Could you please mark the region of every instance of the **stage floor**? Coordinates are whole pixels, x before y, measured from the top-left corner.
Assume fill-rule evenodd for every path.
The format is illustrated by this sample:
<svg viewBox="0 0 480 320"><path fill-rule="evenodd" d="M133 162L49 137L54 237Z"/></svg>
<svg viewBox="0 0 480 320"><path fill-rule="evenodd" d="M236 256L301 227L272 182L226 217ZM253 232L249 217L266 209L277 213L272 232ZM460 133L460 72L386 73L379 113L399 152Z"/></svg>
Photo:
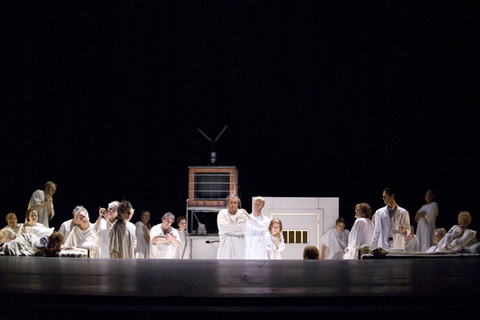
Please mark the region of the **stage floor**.
<svg viewBox="0 0 480 320"><path fill-rule="evenodd" d="M21 257L0 256L1 314L30 319L39 315L43 318L64 318L65 313L87 312L86 319L102 318L114 316L121 318L136 318L139 313L149 317L158 316L192 316L206 318L232 312L242 312L251 316L279 318L326 316L349 318L355 315L386 315L390 318L408 319L412 316L427 316L480 311L478 304L480 279L480 259L466 257L435 259L367 260L336 261L290 260L265 261L241 260L127 260Z"/></svg>

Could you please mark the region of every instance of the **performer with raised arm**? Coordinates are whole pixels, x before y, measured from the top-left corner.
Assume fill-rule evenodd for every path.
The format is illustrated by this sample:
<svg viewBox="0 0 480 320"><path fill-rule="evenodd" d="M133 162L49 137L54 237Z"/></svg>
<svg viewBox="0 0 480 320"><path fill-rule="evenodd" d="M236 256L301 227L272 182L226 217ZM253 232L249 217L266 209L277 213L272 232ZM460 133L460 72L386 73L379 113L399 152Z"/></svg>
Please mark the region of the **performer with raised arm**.
<svg viewBox="0 0 480 320"><path fill-rule="evenodd" d="M265 205L265 199L262 197L256 197L254 200L254 212L250 214L250 218L247 223L245 236L246 242L245 259L268 259L265 240L266 236L269 232L270 219L262 214L262 210Z"/></svg>
<svg viewBox="0 0 480 320"><path fill-rule="evenodd" d="M217 259L245 259L245 246L246 248L245 236L247 221L251 218L247 211L243 209L239 209L241 206L241 200L237 195L233 194L226 199L227 204L227 208L220 211L217 216L217 223L220 241L217 253Z"/></svg>
<svg viewBox="0 0 480 320"><path fill-rule="evenodd" d="M49 228L49 220L51 220L55 214L53 203L53 196L56 190L57 186L54 182L48 181L44 186L44 190L37 190L33 193L31 197L28 205L28 209L34 210L38 212L38 222L45 226L47 228Z"/></svg>
<svg viewBox="0 0 480 320"><path fill-rule="evenodd" d="M110 257L118 259L135 259L134 250L135 252L137 241L135 231L136 231L135 226L130 220L134 214L134 210L130 202L124 200L119 203L118 209L117 219L110 229L108 237L109 249Z"/></svg>
<svg viewBox="0 0 480 320"><path fill-rule="evenodd" d="M99 208L99 216L95 224L95 227L98 238L98 242L97 244L101 250L101 258L110 258L108 243L108 236L111 228L113 224L116 220L118 212L117 210L119 205L119 201L114 201L108 204L108 209L103 208Z"/></svg>

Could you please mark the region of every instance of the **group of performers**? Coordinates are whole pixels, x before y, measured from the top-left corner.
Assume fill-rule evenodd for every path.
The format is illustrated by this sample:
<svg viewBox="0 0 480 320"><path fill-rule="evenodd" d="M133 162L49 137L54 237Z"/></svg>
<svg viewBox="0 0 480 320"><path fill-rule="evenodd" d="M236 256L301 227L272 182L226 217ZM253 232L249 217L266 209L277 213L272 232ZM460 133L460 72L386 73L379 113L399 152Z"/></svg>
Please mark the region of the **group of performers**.
<svg viewBox="0 0 480 320"><path fill-rule="evenodd" d="M8 226L1 230L1 247L5 254L21 254L30 255L39 252L52 254L66 248L81 248L94 251L99 258L155 259L190 259L188 240L186 217L179 217L176 221L179 229L171 228L176 218L169 211L163 215L161 223L152 227L150 223L150 213L147 209L140 213L140 220L134 225L130 221L134 213L133 205L127 201L113 201L106 208L100 208L98 217L95 223L91 223L87 209L82 206L74 207L72 219L64 222L58 231L49 227L49 221L55 214L52 198L57 186L50 180L45 185L43 190L37 190L32 194L27 210L25 223L21 224L14 213L9 213L6 218ZM407 210L397 205L393 191L387 187L383 192L383 199L386 206L377 210L372 219L372 209L368 203L360 203L355 206L355 222L351 231L345 229L346 225L344 219L337 219L335 227L330 229L323 235L320 250L313 246L306 246L304 253L304 259L356 259L360 246L369 245L389 251L442 252L467 248L476 243L476 232L467 228L471 223L471 215L467 212L461 212L458 217L458 225L452 227L448 233L442 228L437 229L435 224L438 213L438 205L435 201L435 193L429 189L425 196L426 205L422 206L415 215L417 226L416 236ZM241 208L241 199L233 193L226 199L227 207L218 213L217 220L219 239L217 259L281 259L281 252L285 247L282 222L278 219L271 219L262 214L262 210L265 205L265 199L259 196L254 199L252 214Z"/></svg>
<svg viewBox="0 0 480 320"><path fill-rule="evenodd" d="M438 205L435 201L435 194L433 190L428 190L425 195L426 204L417 211L415 218L417 225L417 235L414 231L414 227L410 225L410 216L407 210L396 204L394 191L387 187L383 192L383 199L386 206L377 210L372 219L372 209L368 203L360 203L355 206L355 222L351 232L345 228L345 223L343 219L337 219L335 227L328 230L322 238L322 244L318 255L320 259L357 259L359 248L365 245L370 245L374 247L379 247L387 251L405 251L430 253L435 252L448 252L464 250L468 251L476 242L476 232L468 228L471 223L471 216L469 212L463 211L458 216L458 225L453 226L448 233L444 228L436 228L436 219L438 215Z"/></svg>

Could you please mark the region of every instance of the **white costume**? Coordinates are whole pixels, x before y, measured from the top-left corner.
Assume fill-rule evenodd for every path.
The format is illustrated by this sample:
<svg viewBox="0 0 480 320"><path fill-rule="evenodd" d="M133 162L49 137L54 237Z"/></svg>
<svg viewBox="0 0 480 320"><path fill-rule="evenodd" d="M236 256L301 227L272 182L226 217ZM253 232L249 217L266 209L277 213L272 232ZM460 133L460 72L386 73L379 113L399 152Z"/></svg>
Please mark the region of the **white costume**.
<svg viewBox="0 0 480 320"><path fill-rule="evenodd" d="M438 244L438 249L435 251L447 252L451 251L446 249L446 246L449 245L453 247L468 247L472 245L477 242L476 237L476 231L469 229L464 230L462 235L462 230L460 226L455 225L450 229L442 240ZM455 239L453 239L459 235L461 236Z"/></svg>
<svg viewBox="0 0 480 320"><path fill-rule="evenodd" d="M247 220L246 232L245 236L246 242L245 259L268 259L266 252L265 241L265 236L269 233L268 229L270 222L270 218L266 217L261 213L257 218L253 214L249 214L251 218Z"/></svg>
<svg viewBox="0 0 480 320"><path fill-rule="evenodd" d="M432 202L421 207L417 212L425 211L426 213L425 218L419 218L417 225L417 236L420 243L420 247L421 251L425 251L434 243L433 240L434 231L436 227L436 219L438 215L438 205L436 202Z"/></svg>
<svg viewBox="0 0 480 320"><path fill-rule="evenodd" d="M277 259L281 259L281 254L279 253L285 249L285 245L283 236L280 232L279 234L280 236L280 240L277 248L276 242L276 238L269 232L264 236L266 250L268 257L271 260Z"/></svg>
<svg viewBox="0 0 480 320"><path fill-rule="evenodd" d="M46 202L47 201L43 190L36 190L32 195L29 202L28 209L32 207ZM42 224L47 228L49 228L49 227L48 209L46 205L45 207L37 209L36 210L38 213L38 222ZM55 214L54 210L53 201L51 204L51 217L53 218L54 214Z"/></svg>
<svg viewBox="0 0 480 320"><path fill-rule="evenodd" d="M63 223L62 224L59 230L59 231L62 235L63 233L64 239L63 243L65 243L70 233L74 226L72 224L73 219L69 219L71 220L68 220Z"/></svg>
<svg viewBox="0 0 480 320"><path fill-rule="evenodd" d="M110 255L110 258L114 258L112 252L117 251L118 253L118 258L129 259L135 259L135 251L137 240L135 234L135 225L130 222L124 224L117 220L112 226L109 232L108 239L108 251Z"/></svg>
<svg viewBox="0 0 480 320"><path fill-rule="evenodd" d="M217 259L245 259L245 249L246 245L245 236L247 221L246 215L240 210L239 210L233 215L228 212L228 209L222 209L217 216L217 224L219 232L219 236L220 240L217 253Z"/></svg>
<svg viewBox="0 0 480 320"><path fill-rule="evenodd" d="M323 235L322 240L322 244L326 247L324 259L329 260L339 260L343 259L344 249L347 247L349 235L349 230L345 229L341 232L337 231L336 227L332 227Z"/></svg>
<svg viewBox="0 0 480 320"><path fill-rule="evenodd" d="M109 234L111 227L109 229L107 221L105 219L101 219L99 228L96 230L97 238L98 238L97 243L101 250L101 258L110 258L109 245Z"/></svg>
<svg viewBox="0 0 480 320"><path fill-rule="evenodd" d="M397 205L391 220L390 218L387 206L377 210L375 214L375 226L372 244L374 247L378 246L386 250L404 250L405 239L404 238L404 234L401 233L400 228L401 225L410 226L409 212ZM407 229L407 236L409 233L409 229Z"/></svg>
<svg viewBox="0 0 480 320"><path fill-rule="evenodd" d="M357 218L353 226L349 235L348 242L348 252L345 253L343 259L357 259L358 255L356 255L358 249L363 245L371 245L373 237L374 230L374 226L373 222L369 219L365 218Z"/></svg>
<svg viewBox="0 0 480 320"><path fill-rule="evenodd" d="M50 236L54 231L54 227L50 228L46 228L43 224L39 223L35 223L37 224L34 226L23 225L23 230L19 232L24 233L36 235L39 239L45 236Z"/></svg>
<svg viewBox="0 0 480 320"><path fill-rule="evenodd" d="M153 243L152 240L157 237L165 238L165 234L162 228L162 224L161 223L151 228L150 234L150 259L175 259L176 255L177 246L176 246L171 242L164 243L158 244ZM181 241L179 234L177 230L171 227L172 232L171 233L175 238Z"/></svg>
<svg viewBox="0 0 480 320"><path fill-rule="evenodd" d="M81 230L79 226L74 226L65 242L65 246L70 247L70 246L83 248L88 250L91 245L97 245L97 236L95 230L95 225L91 224L90 227L85 230Z"/></svg>
<svg viewBox="0 0 480 320"><path fill-rule="evenodd" d="M414 236L409 240L405 240L405 251L413 252L416 251L422 251L418 237L416 235L412 235Z"/></svg>
<svg viewBox="0 0 480 320"><path fill-rule="evenodd" d="M145 240L145 237L143 228L144 224L142 221L135 222L136 230L137 246L135 250L135 257L138 259L149 259L150 257L150 243ZM149 235L150 233L150 229L149 231L147 227L148 233Z"/></svg>
<svg viewBox="0 0 480 320"><path fill-rule="evenodd" d="M188 238L187 231L185 230L181 231L177 230L178 233L180 238L178 239L181 241L181 245L178 247L176 247L176 252L175 259L190 259L190 246L188 242Z"/></svg>

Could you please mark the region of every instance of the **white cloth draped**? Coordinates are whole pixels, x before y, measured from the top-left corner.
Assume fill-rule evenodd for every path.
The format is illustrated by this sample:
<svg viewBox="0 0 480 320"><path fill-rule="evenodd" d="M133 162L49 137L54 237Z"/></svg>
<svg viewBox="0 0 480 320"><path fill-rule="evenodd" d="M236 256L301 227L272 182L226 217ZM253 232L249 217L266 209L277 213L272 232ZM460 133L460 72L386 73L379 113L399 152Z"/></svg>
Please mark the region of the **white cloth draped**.
<svg viewBox="0 0 480 320"><path fill-rule="evenodd" d="M424 251L422 250L421 249L421 245L417 236L416 235L412 235L414 236L409 240L407 241L406 239L405 244L405 251L413 252Z"/></svg>
<svg viewBox="0 0 480 320"><path fill-rule="evenodd" d="M421 251L426 251L429 247L433 245L433 241L434 231L436 227L436 221L438 214L438 205L436 202L432 202L421 207L416 213L424 211L426 212L425 218L420 218L417 223L417 229L416 234L420 243L420 247Z"/></svg>
<svg viewBox="0 0 480 320"><path fill-rule="evenodd" d="M276 242L276 238L270 233L267 233L264 238L265 242L266 252L270 260L279 259L281 259L281 254L279 253L285 249L285 245L283 236L280 232L280 240L277 248Z"/></svg>
<svg viewBox="0 0 480 320"><path fill-rule="evenodd" d="M135 231L135 225L128 221L125 225L117 220L112 226L109 233L108 238L108 247L110 258L115 258L111 253L115 251L118 252L118 257L126 259L135 259L135 250L137 242Z"/></svg>
<svg viewBox="0 0 480 320"><path fill-rule="evenodd" d="M349 230L345 229L341 232L337 231L336 227L332 227L323 235L322 240L323 245L328 248L325 252L324 259L329 260L339 260L343 259L344 249L347 247L349 235Z"/></svg>
<svg viewBox="0 0 480 320"><path fill-rule="evenodd" d="M177 230L178 233L180 238L181 244L178 248L177 246L176 249L175 259L190 259L190 245L188 241L188 235L186 230L181 231Z"/></svg>
<svg viewBox="0 0 480 320"><path fill-rule="evenodd" d="M70 247L77 247L87 249L89 249L91 245L96 245L98 239L95 230L95 225L91 224L90 227L85 230L81 230L79 226L74 226L65 242L65 246Z"/></svg>
<svg viewBox="0 0 480 320"><path fill-rule="evenodd" d="M262 214L257 217L250 213L250 218L247 222L245 237L246 241L245 259L268 259L266 251L265 240L266 235L269 234L268 228L270 223L270 219Z"/></svg>
<svg viewBox="0 0 480 320"><path fill-rule="evenodd" d="M72 224L73 219L71 219L62 223L62 224L59 230L60 233L63 234L64 238L64 242L62 243L65 243L70 233L72 228L74 227Z"/></svg>
<svg viewBox="0 0 480 320"><path fill-rule="evenodd" d="M240 209L233 216L228 211L228 209L222 209L217 216L217 224L219 232L219 240L220 238L217 254L217 259L245 259L245 249L246 245L245 236L247 221L247 217Z"/></svg>
<svg viewBox="0 0 480 320"><path fill-rule="evenodd" d="M100 258L110 258L109 245L109 234L111 227L109 229L107 221L105 219L101 219L99 228L96 230L97 238L97 244L100 248L101 249L101 253Z"/></svg>
<svg viewBox="0 0 480 320"><path fill-rule="evenodd" d="M374 226L373 222L369 219L365 218L360 218L355 221L354 225L351 230L348 239L348 252L345 253L343 259L356 259L357 257L356 253L359 247L363 245L371 245L373 237L374 230Z"/></svg>
<svg viewBox="0 0 480 320"><path fill-rule="evenodd" d="M386 250L396 249L397 250L404 250L405 241L404 236L399 229L401 224L405 226L410 226L410 219L408 211L397 205L391 222L388 210L388 206L378 209L375 214L375 227L372 242L372 246L378 246ZM393 237L393 241L389 241L389 236Z"/></svg>
<svg viewBox="0 0 480 320"><path fill-rule="evenodd" d="M450 245L455 248L458 247L468 247L472 245L476 242L476 231L469 229L462 231L461 226L456 225L451 228L438 244L438 249L435 251L446 252L451 251L446 249L446 245ZM458 237L456 236L461 235Z"/></svg>
<svg viewBox="0 0 480 320"><path fill-rule="evenodd" d="M141 221L139 221L135 223L136 230L137 246L135 250L135 254L136 258L140 258L149 259L150 257L150 243L145 240L145 238L143 226L145 226L145 224ZM149 235L150 233L150 229L149 231L147 227L148 233Z"/></svg>

